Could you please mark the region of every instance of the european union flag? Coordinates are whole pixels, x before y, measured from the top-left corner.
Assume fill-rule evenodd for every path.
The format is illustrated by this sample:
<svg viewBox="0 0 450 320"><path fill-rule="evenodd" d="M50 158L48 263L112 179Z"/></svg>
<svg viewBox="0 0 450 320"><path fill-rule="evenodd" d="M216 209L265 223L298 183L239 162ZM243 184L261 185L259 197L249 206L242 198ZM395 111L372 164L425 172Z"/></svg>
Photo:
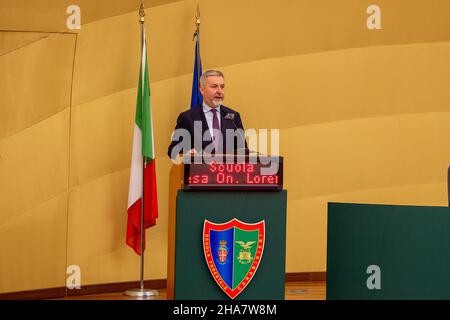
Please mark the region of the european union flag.
<svg viewBox="0 0 450 320"><path fill-rule="evenodd" d="M199 36L197 32L195 35L196 36L195 57L192 88L191 103L191 108L193 108L197 106L197 105L201 105L203 101L203 98L200 92L200 85L199 81L202 74L202 69L200 53L199 46Z"/></svg>

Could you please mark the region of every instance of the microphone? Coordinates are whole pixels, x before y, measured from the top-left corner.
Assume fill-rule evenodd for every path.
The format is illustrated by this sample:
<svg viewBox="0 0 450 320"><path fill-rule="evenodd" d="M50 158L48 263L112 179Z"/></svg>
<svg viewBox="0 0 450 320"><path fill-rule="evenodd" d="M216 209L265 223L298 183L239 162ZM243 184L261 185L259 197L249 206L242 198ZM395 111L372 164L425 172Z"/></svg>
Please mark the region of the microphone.
<svg viewBox="0 0 450 320"><path fill-rule="evenodd" d="M235 114L233 113L228 113L226 114L225 114L224 118L230 120L232 120L234 124L234 120ZM235 126L236 128L236 125Z"/></svg>
<svg viewBox="0 0 450 320"><path fill-rule="evenodd" d="M248 150L247 145L246 147L246 142L245 138L242 134L240 130L237 126L235 122L235 118L236 114L231 112L227 112L223 110L220 111L224 113L224 119L230 120L232 122L235 129L238 133L243 142L244 148L244 150Z"/></svg>

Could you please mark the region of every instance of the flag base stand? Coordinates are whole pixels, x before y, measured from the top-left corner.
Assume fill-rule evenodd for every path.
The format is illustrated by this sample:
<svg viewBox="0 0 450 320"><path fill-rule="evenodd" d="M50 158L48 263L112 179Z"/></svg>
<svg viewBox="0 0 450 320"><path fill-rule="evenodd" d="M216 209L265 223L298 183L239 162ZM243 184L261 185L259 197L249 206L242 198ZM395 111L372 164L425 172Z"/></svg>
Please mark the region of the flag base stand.
<svg viewBox="0 0 450 320"><path fill-rule="evenodd" d="M127 296L141 298L147 298L160 295L158 294L160 293L156 290L148 289L130 289L132 290L128 290L123 293Z"/></svg>

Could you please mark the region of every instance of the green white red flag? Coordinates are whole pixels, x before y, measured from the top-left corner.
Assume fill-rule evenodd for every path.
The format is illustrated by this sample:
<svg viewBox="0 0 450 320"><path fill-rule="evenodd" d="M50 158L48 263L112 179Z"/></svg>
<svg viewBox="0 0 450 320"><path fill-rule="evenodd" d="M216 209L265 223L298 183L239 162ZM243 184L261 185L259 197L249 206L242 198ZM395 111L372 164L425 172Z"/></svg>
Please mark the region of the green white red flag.
<svg viewBox="0 0 450 320"><path fill-rule="evenodd" d="M145 229L155 225L158 214L155 163L155 158L153 134L152 116L150 100L150 91L146 50L146 39L145 28L142 26L142 51L135 121L133 141L133 148L128 199L128 216L126 242L138 255L141 255L141 217L142 201L144 204L144 223ZM144 158L146 164L144 169ZM145 246L145 235L144 237L144 248Z"/></svg>

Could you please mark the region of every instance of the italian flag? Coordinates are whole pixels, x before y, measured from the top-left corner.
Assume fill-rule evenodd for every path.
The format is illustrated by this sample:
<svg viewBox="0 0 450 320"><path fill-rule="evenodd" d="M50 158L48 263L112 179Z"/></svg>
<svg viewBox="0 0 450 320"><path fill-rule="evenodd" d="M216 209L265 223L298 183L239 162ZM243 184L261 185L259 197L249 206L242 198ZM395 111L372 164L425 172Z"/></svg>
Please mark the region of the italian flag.
<svg viewBox="0 0 450 320"><path fill-rule="evenodd" d="M146 56L146 38L145 29L142 25L142 53L138 91L133 142L133 148L128 199L128 216L126 242L138 255L141 255L141 216L142 202L144 202L144 225L145 229L155 225L158 215L155 164L155 158L153 134L152 116L150 102L150 90L148 76L148 66ZM144 232L144 248L145 246L145 230Z"/></svg>

